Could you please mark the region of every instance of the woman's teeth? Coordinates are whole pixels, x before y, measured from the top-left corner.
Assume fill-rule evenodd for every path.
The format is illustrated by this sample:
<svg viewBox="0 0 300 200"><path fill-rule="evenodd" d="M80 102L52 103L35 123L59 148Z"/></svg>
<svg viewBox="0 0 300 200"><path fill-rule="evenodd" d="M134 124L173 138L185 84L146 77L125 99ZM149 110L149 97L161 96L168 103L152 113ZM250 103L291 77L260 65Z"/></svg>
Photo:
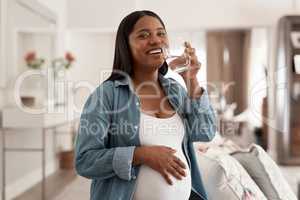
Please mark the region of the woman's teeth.
<svg viewBox="0 0 300 200"><path fill-rule="evenodd" d="M149 51L149 54L157 54L162 53L162 49L160 48L158 49L156 49Z"/></svg>

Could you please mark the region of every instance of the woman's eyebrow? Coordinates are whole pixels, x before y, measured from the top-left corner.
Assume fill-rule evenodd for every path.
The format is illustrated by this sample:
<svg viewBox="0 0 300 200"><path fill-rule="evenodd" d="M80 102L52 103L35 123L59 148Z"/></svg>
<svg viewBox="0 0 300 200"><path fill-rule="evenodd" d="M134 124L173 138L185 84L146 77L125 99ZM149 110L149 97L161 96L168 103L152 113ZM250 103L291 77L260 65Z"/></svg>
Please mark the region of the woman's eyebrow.
<svg viewBox="0 0 300 200"><path fill-rule="evenodd" d="M157 28L157 30L164 30L165 32L165 28L161 27L162 28Z"/></svg>
<svg viewBox="0 0 300 200"><path fill-rule="evenodd" d="M144 32L150 32L150 30L148 29L141 29L137 31L137 33Z"/></svg>
<svg viewBox="0 0 300 200"><path fill-rule="evenodd" d="M143 29L138 30L137 33L144 32L150 32L150 29L143 28ZM160 27L155 30L166 30L162 27Z"/></svg>

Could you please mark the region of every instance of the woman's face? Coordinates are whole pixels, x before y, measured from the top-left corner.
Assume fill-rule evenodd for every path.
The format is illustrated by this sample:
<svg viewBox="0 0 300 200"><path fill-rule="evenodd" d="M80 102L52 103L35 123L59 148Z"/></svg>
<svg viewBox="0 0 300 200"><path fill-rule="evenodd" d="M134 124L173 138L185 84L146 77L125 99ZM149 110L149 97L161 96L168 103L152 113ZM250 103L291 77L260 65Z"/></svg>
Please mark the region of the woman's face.
<svg viewBox="0 0 300 200"><path fill-rule="evenodd" d="M164 61L164 57L161 50L162 47L168 45L168 40L166 32L163 26L157 18L149 16L144 16L138 20L133 29L133 30L129 36L129 44L133 58L133 67L142 67L154 69L158 69L162 65Z"/></svg>

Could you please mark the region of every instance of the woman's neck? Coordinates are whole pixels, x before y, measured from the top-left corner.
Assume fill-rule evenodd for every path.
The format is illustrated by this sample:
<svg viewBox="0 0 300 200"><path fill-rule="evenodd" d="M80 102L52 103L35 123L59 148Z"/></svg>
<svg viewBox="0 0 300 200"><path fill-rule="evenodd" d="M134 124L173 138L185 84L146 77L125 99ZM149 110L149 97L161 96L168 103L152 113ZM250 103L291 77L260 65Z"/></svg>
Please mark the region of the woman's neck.
<svg viewBox="0 0 300 200"><path fill-rule="evenodd" d="M132 78L133 83L136 85L140 85L141 83L150 82L154 83L158 83L158 70L157 70L153 72L147 72L147 73L136 70L133 74L131 78Z"/></svg>

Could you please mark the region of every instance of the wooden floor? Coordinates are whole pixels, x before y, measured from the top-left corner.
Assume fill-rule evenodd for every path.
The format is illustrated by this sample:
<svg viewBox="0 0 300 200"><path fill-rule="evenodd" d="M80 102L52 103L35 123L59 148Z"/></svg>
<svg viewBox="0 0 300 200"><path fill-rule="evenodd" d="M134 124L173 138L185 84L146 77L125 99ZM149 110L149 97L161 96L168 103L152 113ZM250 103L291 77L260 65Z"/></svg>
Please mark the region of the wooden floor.
<svg viewBox="0 0 300 200"><path fill-rule="evenodd" d="M48 177L47 176L46 183L46 199L48 200L55 199L55 198L60 192L64 191L67 186L73 181L77 178L76 173L72 170L60 170ZM41 198L41 184L39 183L31 189L14 199L15 200L40 200Z"/></svg>

